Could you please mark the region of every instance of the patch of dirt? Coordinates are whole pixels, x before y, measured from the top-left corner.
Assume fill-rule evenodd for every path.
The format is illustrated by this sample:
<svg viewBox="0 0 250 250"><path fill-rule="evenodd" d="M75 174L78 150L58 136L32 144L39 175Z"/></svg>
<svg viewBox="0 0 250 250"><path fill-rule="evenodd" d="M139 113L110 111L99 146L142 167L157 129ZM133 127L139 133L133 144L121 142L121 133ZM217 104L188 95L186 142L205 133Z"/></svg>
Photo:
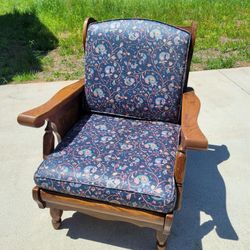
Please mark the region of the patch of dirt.
<svg viewBox="0 0 250 250"><path fill-rule="evenodd" d="M56 49L50 52L49 52L47 56L51 58L53 62L48 65L46 65L43 71L38 73L37 76L40 79L51 81L52 80L62 80L75 79L79 74L81 71L83 76L83 57L79 58L75 55L70 55L64 56L60 55L59 50L60 49Z"/></svg>
<svg viewBox="0 0 250 250"><path fill-rule="evenodd" d="M221 44L225 44L229 42L237 42L241 40L239 39L234 38L236 39L234 39L223 36L219 38L221 39L220 40Z"/></svg>
<svg viewBox="0 0 250 250"><path fill-rule="evenodd" d="M247 21L245 20L236 20L236 27L239 28L243 25L246 25L247 27Z"/></svg>
<svg viewBox="0 0 250 250"><path fill-rule="evenodd" d="M203 61L205 61L209 59L213 59L221 57L226 57L236 56L238 55L238 51L235 50L226 52L224 53L216 49L206 49L208 50L204 50L196 51L194 54L195 56L199 58Z"/></svg>
<svg viewBox="0 0 250 250"><path fill-rule="evenodd" d="M191 66L191 71L201 71L205 69L204 66L204 64L200 63L192 63Z"/></svg>
<svg viewBox="0 0 250 250"><path fill-rule="evenodd" d="M238 61L237 63L236 61L235 67L250 67L250 62L242 61Z"/></svg>
<svg viewBox="0 0 250 250"><path fill-rule="evenodd" d="M42 71L36 74L36 80L32 81L33 82L43 81L66 80L78 79L84 76L83 56L71 55L60 55L58 48L49 52L46 56L48 59L44 65ZM206 50L195 51L194 56L198 58L197 62L192 62L191 67L191 71L200 71L206 69L207 61L209 59L214 59L222 57L225 58L235 55L236 59L239 52L235 50L223 53L216 49L208 49ZM250 62L242 61L236 61L234 67L250 67Z"/></svg>

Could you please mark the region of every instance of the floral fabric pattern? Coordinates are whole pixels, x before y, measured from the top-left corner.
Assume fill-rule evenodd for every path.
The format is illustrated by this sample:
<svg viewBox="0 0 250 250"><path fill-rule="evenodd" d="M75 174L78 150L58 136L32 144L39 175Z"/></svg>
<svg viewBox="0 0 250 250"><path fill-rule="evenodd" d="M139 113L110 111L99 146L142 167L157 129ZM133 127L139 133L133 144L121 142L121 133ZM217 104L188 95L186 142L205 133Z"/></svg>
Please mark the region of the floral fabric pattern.
<svg viewBox="0 0 250 250"><path fill-rule="evenodd" d="M35 183L39 186L45 189L87 198L105 201L123 205L166 213L172 211L175 205L176 195L174 176L174 167L176 151L178 144L180 129L180 125L156 121L146 121L95 114L86 116L76 124L48 158L42 162L34 176Z"/></svg>
<svg viewBox="0 0 250 250"><path fill-rule="evenodd" d="M149 120L157 120L177 123L179 116L179 109L186 71L186 67L191 35L187 32L160 22L141 19L129 19L127 20L113 20L90 24L87 32L85 62L85 91L86 101L89 109L96 112L113 114Z"/></svg>

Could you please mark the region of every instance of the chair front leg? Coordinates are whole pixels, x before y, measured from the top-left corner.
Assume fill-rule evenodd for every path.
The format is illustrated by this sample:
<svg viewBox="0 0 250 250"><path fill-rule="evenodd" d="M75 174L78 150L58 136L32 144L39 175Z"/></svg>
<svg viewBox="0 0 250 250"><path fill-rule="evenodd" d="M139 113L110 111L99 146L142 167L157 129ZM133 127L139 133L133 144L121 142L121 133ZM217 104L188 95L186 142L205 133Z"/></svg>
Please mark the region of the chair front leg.
<svg viewBox="0 0 250 250"><path fill-rule="evenodd" d="M164 226L162 231L156 231L157 246L157 250L163 250L167 249L167 241L170 234L173 218L173 214L167 214L165 218L165 221Z"/></svg>
<svg viewBox="0 0 250 250"><path fill-rule="evenodd" d="M61 217L63 213L63 210L62 210L55 208L50 208L50 214L52 218L52 224L54 228L55 230L56 228L56 230L60 228L61 224Z"/></svg>

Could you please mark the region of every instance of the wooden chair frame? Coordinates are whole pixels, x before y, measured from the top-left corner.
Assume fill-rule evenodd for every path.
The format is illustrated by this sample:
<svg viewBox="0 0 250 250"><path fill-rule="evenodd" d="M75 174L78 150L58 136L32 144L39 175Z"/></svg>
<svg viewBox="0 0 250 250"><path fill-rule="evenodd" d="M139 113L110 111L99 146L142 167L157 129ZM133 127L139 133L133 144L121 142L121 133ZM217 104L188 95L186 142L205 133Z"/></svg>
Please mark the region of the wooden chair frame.
<svg viewBox="0 0 250 250"><path fill-rule="evenodd" d="M173 212L168 214L161 213L138 209L82 198L62 194L46 190L35 186L32 191L34 199L40 208L50 208L50 212L52 219L52 225L56 230L60 227L63 210L71 210L76 211L105 220L124 221L129 222L142 227L148 227L156 230L157 245L157 249L166 249L167 239L169 235L174 215ZM69 129L79 120L84 111L82 105L82 98L85 80L82 79L58 91L49 101L42 105L33 109L20 114L18 117L19 124L37 128L42 126L47 123L43 140L43 158L45 159L54 149L55 134L59 142L60 142ZM174 172L177 190L177 201L175 210L180 209L181 205L183 185L185 172L186 150L189 149L207 150L208 143L206 138L200 130L197 122L200 106L200 102L193 89L185 88L182 99L181 128L181 139L177 153ZM192 35L192 40L191 49L188 62L188 73L189 69L195 40L196 24L194 23L189 27L178 27L189 31ZM92 18L87 18L84 23L83 32L83 48L85 46L87 30L89 23L96 21ZM187 73L186 82L188 77Z"/></svg>

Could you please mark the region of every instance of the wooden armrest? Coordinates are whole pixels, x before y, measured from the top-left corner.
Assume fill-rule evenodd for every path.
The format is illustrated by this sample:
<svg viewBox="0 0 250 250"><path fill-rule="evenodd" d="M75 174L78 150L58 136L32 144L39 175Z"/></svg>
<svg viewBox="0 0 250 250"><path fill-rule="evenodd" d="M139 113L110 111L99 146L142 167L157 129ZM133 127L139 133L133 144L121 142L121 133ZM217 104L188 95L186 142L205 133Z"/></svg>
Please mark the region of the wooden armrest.
<svg viewBox="0 0 250 250"><path fill-rule="evenodd" d="M181 143L183 148L192 149L201 149L205 150L208 146L208 142L206 138L202 132L201 131L198 125L197 120L200 108L200 100L195 94L193 90L190 91L183 94L182 105L181 127L182 128L181 135Z"/></svg>
<svg viewBox="0 0 250 250"><path fill-rule="evenodd" d="M17 120L19 124L32 127L39 127L43 126L46 120L51 120L49 119L55 116L56 116L58 111L62 112L61 108L70 102L82 93L84 84L84 79L82 79L78 81L65 87L59 91L47 102L42 105L30 110L23 113L19 114Z"/></svg>

